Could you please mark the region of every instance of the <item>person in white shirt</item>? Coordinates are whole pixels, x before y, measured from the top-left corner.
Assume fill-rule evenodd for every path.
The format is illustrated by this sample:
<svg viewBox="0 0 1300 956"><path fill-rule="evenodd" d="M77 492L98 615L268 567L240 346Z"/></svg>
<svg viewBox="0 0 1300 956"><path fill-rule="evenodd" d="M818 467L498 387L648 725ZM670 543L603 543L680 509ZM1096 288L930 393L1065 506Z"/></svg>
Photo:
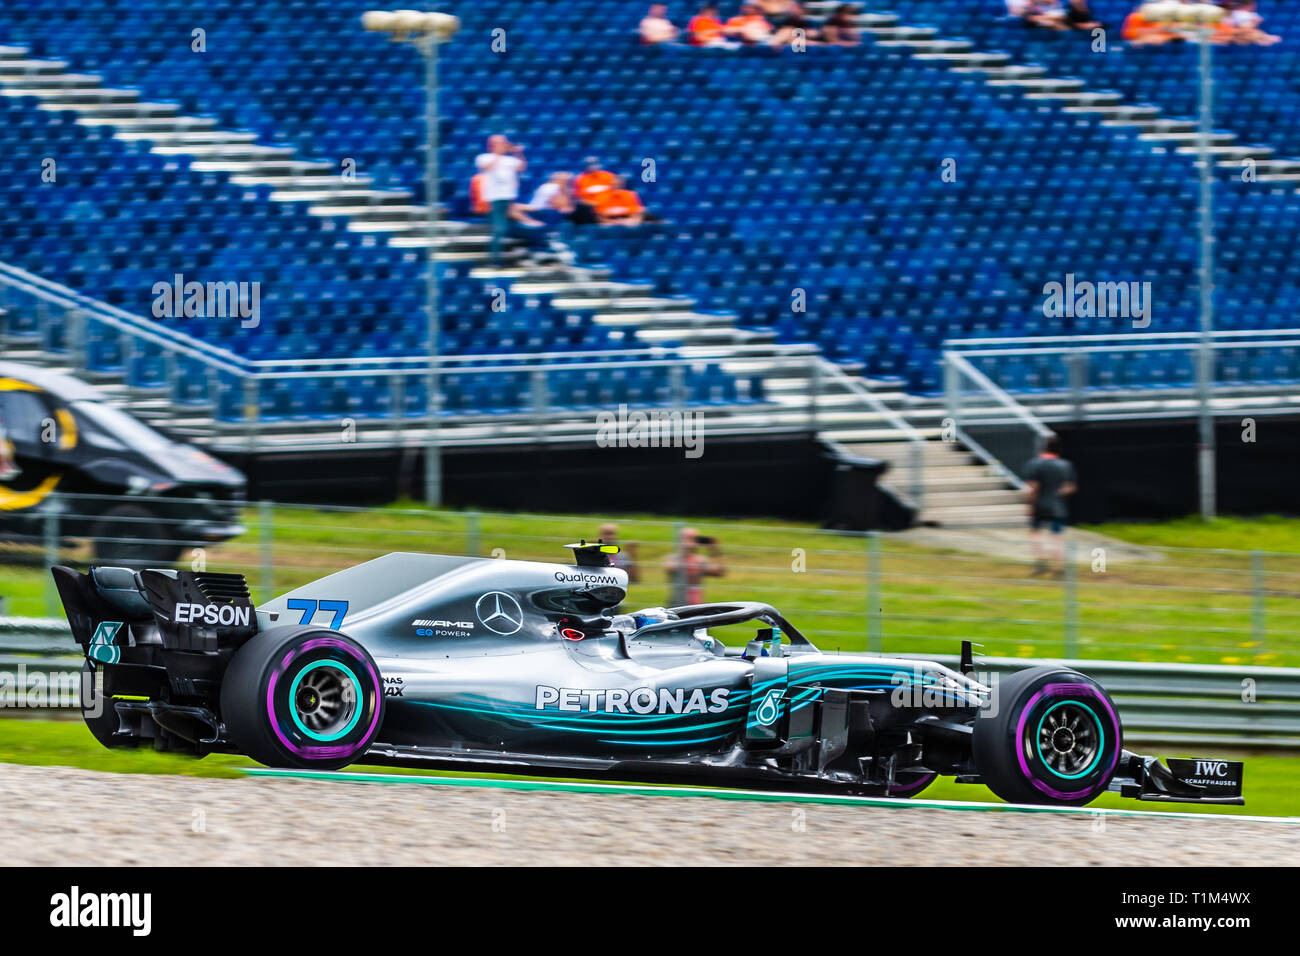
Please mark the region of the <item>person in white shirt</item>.
<svg viewBox="0 0 1300 956"><path fill-rule="evenodd" d="M476 167L483 176L481 181L482 199L489 205L492 230L491 254L494 265L500 265L500 254L502 242L506 235L511 208L519 196L520 173L528 167L521 145L511 143L505 135L495 134L488 139L486 152L476 158Z"/></svg>
<svg viewBox="0 0 1300 956"><path fill-rule="evenodd" d="M651 5L647 14L640 23L639 34L643 44L652 45L677 41L679 37L679 29L667 18L667 5L660 3L656 3Z"/></svg>
<svg viewBox="0 0 1300 956"><path fill-rule="evenodd" d="M1282 41L1280 36L1267 33L1262 27L1263 17L1257 12L1255 0L1241 0L1231 8L1227 19L1229 28L1227 42L1241 44L1272 45Z"/></svg>
<svg viewBox="0 0 1300 956"><path fill-rule="evenodd" d="M574 211L572 188L573 175L567 172L556 172L535 191L531 200L526 207L527 212L549 225L558 225Z"/></svg>

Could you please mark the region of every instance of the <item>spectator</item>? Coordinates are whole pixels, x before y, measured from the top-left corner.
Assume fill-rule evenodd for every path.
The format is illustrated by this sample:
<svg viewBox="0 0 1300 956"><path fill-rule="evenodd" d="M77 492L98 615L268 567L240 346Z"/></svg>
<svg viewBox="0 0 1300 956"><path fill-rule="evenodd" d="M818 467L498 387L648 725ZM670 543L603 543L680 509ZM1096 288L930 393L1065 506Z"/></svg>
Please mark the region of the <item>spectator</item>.
<svg viewBox="0 0 1300 956"><path fill-rule="evenodd" d="M584 172L579 175L575 182L576 197L579 201L594 204L599 195L607 191L613 187L617 178L615 174L602 168L598 159L592 155L584 159Z"/></svg>
<svg viewBox="0 0 1300 956"><path fill-rule="evenodd" d="M724 27L727 36L745 45L757 45L769 42L773 34L772 26L760 12L756 4L747 2L742 4L738 15L729 19Z"/></svg>
<svg viewBox="0 0 1300 956"><path fill-rule="evenodd" d="M1129 14L1122 27L1122 38L1133 46L1145 46L1162 45L1181 38L1168 25L1150 20L1145 15L1140 6Z"/></svg>
<svg viewBox="0 0 1300 956"><path fill-rule="evenodd" d="M603 225L618 225L631 226L640 225L646 218L644 205L634 191L627 189L625 179L619 175L615 180L613 187L600 193L594 204L597 221Z"/></svg>
<svg viewBox="0 0 1300 956"><path fill-rule="evenodd" d="M1065 499L1074 494L1077 489L1075 469L1071 463L1060 456L1060 438L1052 434L1046 441L1042 453L1026 465L1024 476L1027 484L1026 497L1029 514L1031 544L1035 561L1033 576L1049 571L1047 550L1059 567L1063 568L1064 554L1064 531L1068 513ZM1052 544L1049 549L1044 549L1040 534L1044 526L1050 527Z"/></svg>
<svg viewBox="0 0 1300 956"><path fill-rule="evenodd" d="M704 47L719 47L730 48L736 45L726 39L725 28L715 4L706 3L700 7L698 14L689 21L687 28L689 45Z"/></svg>
<svg viewBox="0 0 1300 956"><path fill-rule="evenodd" d="M1103 28L1103 24L1093 15L1087 0L1069 0L1069 6L1065 14L1065 22L1068 29L1080 31L1091 31Z"/></svg>
<svg viewBox="0 0 1300 956"><path fill-rule="evenodd" d="M685 528L681 533L678 550L669 556L665 563L672 595L671 602L676 605L704 604L704 579L708 577L721 577L725 575L725 567L718 539L699 535L695 528ZM707 549L707 554L700 553L701 548Z"/></svg>
<svg viewBox="0 0 1300 956"><path fill-rule="evenodd" d="M638 546L636 542L629 542L620 545L618 539L619 525L612 523L606 523L601 526L599 536L602 543L619 545L621 550L619 554L611 555L611 564L625 571L628 576L629 583L636 583L640 581L639 567L637 557Z"/></svg>
<svg viewBox="0 0 1300 956"><path fill-rule="evenodd" d="M1021 18L1026 26L1061 31L1069 29L1066 20L1066 12L1060 0L1025 0L1022 9Z"/></svg>
<svg viewBox="0 0 1300 956"><path fill-rule="evenodd" d="M1282 41L1280 36L1267 33L1262 28L1263 17L1258 13L1255 0L1240 0L1228 5L1230 11L1224 22L1226 42L1249 45L1272 45Z"/></svg>
<svg viewBox="0 0 1300 956"><path fill-rule="evenodd" d="M573 217L575 224L587 224L596 222L596 204L603 194L614 187L617 177L614 173L602 169L597 158L588 156L584 161L584 171L576 177L574 187L577 204Z"/></svg>
<svg viewBox="0 0 1300 956"><path fill-rule="evenodd" d="M641 42L647 45L654 45L678 41L680 31L667 17L667 5L662 3L656 3L651 5L647 14L640 22L639 31Z"/></svg>
<svg viewBox="0 0 1300 956"><path fill-rule="evenodd" d="M860 34L856 26L856 20L857 14L855 5L850 3L841 3L823 24L821 35L822 41L828 44L842 46L857 46L860 41Z"/></svg>
<svg viewBox="0 0 1300 956"><path fill-rule="evenodd" d="M566 172L556 172L535 191L532 198L525 208L526 212L547 226L558 226L572 216L575 208L572 192L573 175Z"/></svg>
<svg viewBox="0 0 1300 956"><path fill-rule="evenodd" d="M519 212L516 208L519 191L519 176L527 167L523 146L511 143L505 135L495 134L488 138L487 151L476 158L476 167L483 176L480 187L480 200L489 206L492 230L491 253L494 265L501 264L501 250L513 213L516 218Z"/></svg>
<svg viewBox="0 0 1300 956"><path fill-rule="evenodd" d="M811 44L817 42L819 35L816 30L812 29L808 19L799 3L794 0L760 0L759 9L770 20L774 30L770 42L773 47L782 47L791 45L801 37L805 44Z"/></svg>

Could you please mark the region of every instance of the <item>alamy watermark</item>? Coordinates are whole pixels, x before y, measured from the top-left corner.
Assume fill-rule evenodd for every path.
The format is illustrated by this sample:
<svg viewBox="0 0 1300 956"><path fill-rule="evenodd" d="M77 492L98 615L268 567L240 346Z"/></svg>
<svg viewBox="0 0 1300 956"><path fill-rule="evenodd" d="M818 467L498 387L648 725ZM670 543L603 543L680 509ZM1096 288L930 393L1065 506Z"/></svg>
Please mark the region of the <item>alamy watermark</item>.
<svg viewBox="0 0 1300 956"><path fill-rule="evenodd" d="M1086 280L1076 280L1074 273L1066 274L1064 283L1053 281L1046 284L1043 289L1044 296L1043 315L1049 318L1131 318L1134 329L1144 329L1150 326L1152 299L1151 282L1094 282Z"/></svg>
<svg viewBox="0 0 1300 956"><path fill-rule="evenodd" d="M186 281L184 274L176 273L170 281L159 281L152 286L153 301L152 313L155 318L240 318L242 329L257 328L260 324L260 282L210 282Z"/></svg>
<svg viewBox="0 0 1300 956"><path fill-rule="evenodd" d="M13 671L0 672L0 709L61 709L79 707L84 700L87 705L86 712L88 716L97 717L103 712L103 701L95 692L93 676L89 672L75 671L60 671L44 669L28 671L26 663L20 662Z"/></svg>
<svg viewBox="0 0 1300 956"><path fill-rule="evenodd" d="M597 416L597 429L596 444L602 448L683 448L687 459L696 459L702 457L704 441L704 415L697 411L651 409L647 411L629 409L626 404L619 404L617 412L600 412Z"/></svg>

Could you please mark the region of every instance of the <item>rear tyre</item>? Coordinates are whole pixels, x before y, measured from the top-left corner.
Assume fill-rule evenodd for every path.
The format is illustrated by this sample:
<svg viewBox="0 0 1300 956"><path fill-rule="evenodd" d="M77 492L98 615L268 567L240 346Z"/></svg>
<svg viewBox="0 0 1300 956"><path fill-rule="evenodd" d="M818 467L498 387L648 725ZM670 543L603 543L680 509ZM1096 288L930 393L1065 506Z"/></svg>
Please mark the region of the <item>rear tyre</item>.
<svg viewBox="0 0 1300 956"><path fill-rule="evenodd" d="M1047 665L1015 673L1001 679L995 687L996 710L992 715L980 714L973 725L972 756L985 784L999 797L1013 803L1086 805L1107 789L1122 749L1122 725L1112 701L1098 683L1075 671Z"/></svg>
<svg viewBox="0 0 1300 956"><path fill-rule="evenodd" d="M114 666L102 663L93 668L88 660L83 665L80 689L80 704L83 720L94 738L103 746L109 749L134 749L138 740L133 736L114 736L120 724L114 705Z"/></svg>
<svg viewBox="0 0 1300 956"><path fill-rule="evenodd" d="M266 766L339 770L362 756L375 739L382 722L384 700L381 678L373 660L365 649L341 632L309 626L278 627L257 635L237 651L225 674L221 690L221 710L231 741L244 753Z"/></svg>

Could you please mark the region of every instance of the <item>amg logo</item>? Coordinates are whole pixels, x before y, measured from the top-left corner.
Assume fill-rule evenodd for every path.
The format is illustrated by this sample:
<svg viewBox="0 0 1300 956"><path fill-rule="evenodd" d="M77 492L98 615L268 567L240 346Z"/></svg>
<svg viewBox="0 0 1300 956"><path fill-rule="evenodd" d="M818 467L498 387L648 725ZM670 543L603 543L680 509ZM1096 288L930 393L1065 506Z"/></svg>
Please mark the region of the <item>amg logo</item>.
<svg viewBox="0 0 1300 956"><path fill-rule="evenodd" d="M451 628L464 630L473 628L473 622L426 619L412 621L412 626L419 628Z"/></svg>
<svg viewBox="0 0 1300 956"><path fill-rule="evenodd" d="M1195 776L1200 777L1213 777L1222 778L1228 776L1228 765L1226 761L1197 760L1196 765Z"/></svg>
<svg viewBox="0 0 1300 956"><path fill-rule="evenodd" d="M704 689L689 690L677 689L640 687L630 691L626 689L558 688L540 685L536 689L535 710L554 709L567 712L658 714L722 713L728 708L729 688L716 688L707 695Z"/></svg>
<svg viewBox="0 0 1300 956"><path fill-rule="evenodd" d="M173 621L177 623L202 623L212 625L247 627L251 618L251 608L231 605L207 605L192 603L182 603L175 606Z"/></svg>
<svg viewBox="0 0 1300 956"><path fill-rule="evenodd" d="M148 936L151 931L151 906L152 898L150 893L81 893L78 886L73 885L68 893L56 893L51 898L50 926L65 928L90 927L129 927L137 937Z"/></svg>

